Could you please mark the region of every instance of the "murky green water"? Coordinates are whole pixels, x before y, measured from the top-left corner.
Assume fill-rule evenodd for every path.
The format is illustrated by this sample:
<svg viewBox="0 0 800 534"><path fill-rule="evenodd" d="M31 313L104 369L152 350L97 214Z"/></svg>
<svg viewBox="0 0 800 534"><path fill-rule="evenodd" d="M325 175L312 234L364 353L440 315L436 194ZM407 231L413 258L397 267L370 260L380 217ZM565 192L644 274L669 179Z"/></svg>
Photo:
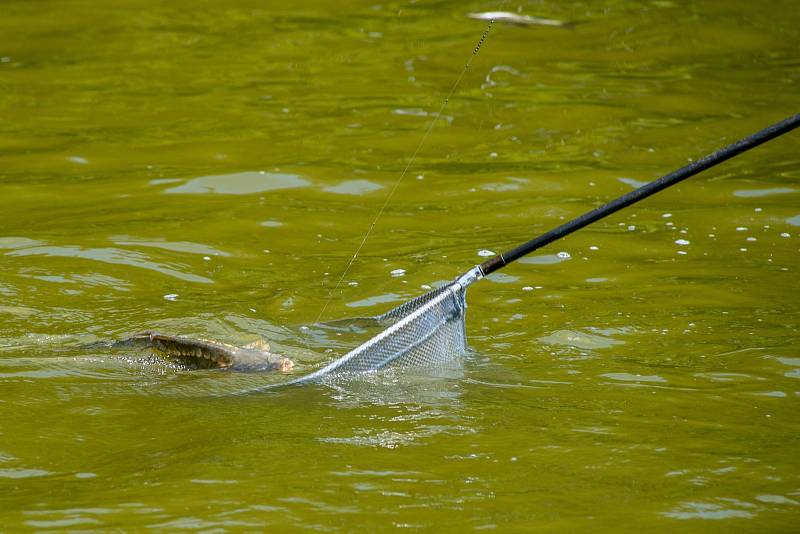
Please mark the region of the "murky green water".
<svg viewBox="0 0 800 534"><path fill-rule="evenodd" d="M355 339L332 339L324 346L305 339L299 326L313 321L486 26L465 13L501 9L579 22L574 29L495 27L326 312L324 319L379 313L482 260L478 252L503 250L752 131L798 111L800 80L800 14L793 3L631 1L563 3L400 2L300 2L274 7L262 2L6 2L0 10L0 524L6 529L318 530L341 531L396 528L579 531L791 531L800 521L800 353L800 239L800 134L790 134L577 234L469 289L468 333L474 353L441 377L389 375L336 387L316 386L243 396L208 397L266 381L267 377L211 371L191 372L144 361L141 355L87 350L82 345L151 328L242 343L261 337L310 366L307 343L323 361L354 346Z"/></svg>

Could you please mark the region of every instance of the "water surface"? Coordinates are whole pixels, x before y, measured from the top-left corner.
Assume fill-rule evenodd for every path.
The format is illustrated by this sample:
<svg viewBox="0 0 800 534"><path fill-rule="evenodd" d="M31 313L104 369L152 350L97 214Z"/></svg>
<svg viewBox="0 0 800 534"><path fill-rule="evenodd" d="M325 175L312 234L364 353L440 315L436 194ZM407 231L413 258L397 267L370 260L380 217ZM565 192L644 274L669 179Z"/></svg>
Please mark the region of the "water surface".
<svg viewBox="0 0 800 534"><path fill-rule="evenodd" d="M310 366L354 347L359 335L310 339L300 327L317 319L327 297L432 121L439 119L322 318L377 314L501 251L796 111L800 77L800 15L794 3L632 1L598 2L296 2L277 7L258 2L27 2L6 0L0 21L0 487L0 524L11 530L148 528L166 530L263 530L468 529L579 531L790 531L800 520L799 385L800 135L788 135L553 245L469 289L468 327L472 353L464 360L426 374L393 372L338 386L317 386L242 396L209 397L267 383L268 376L188 371L131 354L88 350L83 345L151 328L242 344L261 337ZM516 8L531 15L577 22L572 29L496 25L439 117L440 107L486 26L465 13Z"/></svg>

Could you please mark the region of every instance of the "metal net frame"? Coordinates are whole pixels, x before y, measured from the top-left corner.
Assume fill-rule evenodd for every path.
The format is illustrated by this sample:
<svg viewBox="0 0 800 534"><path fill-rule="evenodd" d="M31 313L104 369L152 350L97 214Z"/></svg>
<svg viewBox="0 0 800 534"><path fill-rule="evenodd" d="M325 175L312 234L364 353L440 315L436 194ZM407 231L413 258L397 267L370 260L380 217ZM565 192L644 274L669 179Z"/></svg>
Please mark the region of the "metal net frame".
<svg viewBox="0 0 800 534"><path fill-rule="evenodd" d="M413 299L374 318L380 324L391 324L387 328L338 359L313 372L280 385L284 386L319 381L336 376L376 371L392 366L430 366L445 363L464 354L467 348L465 321L466 313L466 288L483 275L477 267L450 283Z"/></svg>

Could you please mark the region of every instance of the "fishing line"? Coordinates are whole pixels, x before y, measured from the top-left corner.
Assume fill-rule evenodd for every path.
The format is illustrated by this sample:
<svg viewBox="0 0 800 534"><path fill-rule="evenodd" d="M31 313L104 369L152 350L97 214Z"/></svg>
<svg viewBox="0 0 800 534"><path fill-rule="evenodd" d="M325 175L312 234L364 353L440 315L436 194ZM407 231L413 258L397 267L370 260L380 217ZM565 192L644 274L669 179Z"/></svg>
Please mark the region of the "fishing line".
<svg viewBox="0 0 800 534"><path fill-rule="evenodd" d="M449 92L444 99L437 113L425 131L424 134L402 172L387 195L382 205L376 214L353 255L350 259L334 287L328 294L325 302L314 323L319 323L334 295L338 290L342 282L360 253L382 214L390 202L396 191L415 161L417 156L443 112L465 74L469 69L474 58L478 54L492 27L495 20L491 20L479 40L451 88Z"/></svg>

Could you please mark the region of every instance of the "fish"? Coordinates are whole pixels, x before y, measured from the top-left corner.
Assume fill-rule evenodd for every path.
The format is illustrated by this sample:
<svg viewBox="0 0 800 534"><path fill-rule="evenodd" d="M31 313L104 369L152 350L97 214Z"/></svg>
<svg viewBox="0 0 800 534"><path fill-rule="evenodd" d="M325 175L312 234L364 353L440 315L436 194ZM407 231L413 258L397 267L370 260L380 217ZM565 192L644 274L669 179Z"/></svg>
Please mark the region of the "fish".
<svg viewBox="0 0 800 534"><path fill-rule="evenodd" d="M288 372L293 369L294 363L291 359L270 352L268 343L260 341L239 347L215 341L164 334L153 331L145 331L106 345L111 348L131 348L156 350L158 354L191 369L229 369L239 371L269 371Z"/></svg>
<svg viewBox="0 0 800 534"><path fill-rule="evenodd" d="M549 19L502 11L492 11L490 12L468 13L467 17L474 19L480 20L501 22L521 26L531 26L536 25L569 28L573 23L553 19Z"/></svg>

